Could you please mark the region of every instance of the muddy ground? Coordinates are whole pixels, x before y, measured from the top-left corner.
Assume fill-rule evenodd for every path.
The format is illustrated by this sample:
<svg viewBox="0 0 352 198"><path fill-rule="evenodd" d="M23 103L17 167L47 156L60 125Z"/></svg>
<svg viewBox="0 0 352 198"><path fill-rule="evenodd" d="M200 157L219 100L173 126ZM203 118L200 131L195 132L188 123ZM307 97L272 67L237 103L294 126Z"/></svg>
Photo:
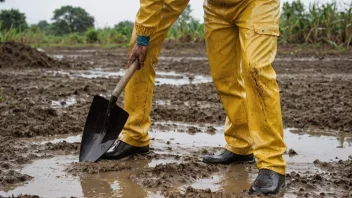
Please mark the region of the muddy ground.
<svg viewBox="0 0 352 198"><path fill-rule="evenodd" d="M202 154L218 152L223 147L222 133L225 114L211 80L204 44L165 44L159 63L155 67L157 74L152 113L152 150L147 156L136 156L120 161L101 161L97 163L77 163L80 137L92 98L96 93L107 97L123 73L127 61L126 49L85 49L53 48L36 51L30 48L12 43L1 44L0 69L0 196L7 196L25 194L54 197L63 196L94 196L107 197L111 196L136 197L247 197L246 190L255 177L256 171L255 165L227 166L206 165L198 160ZM316 138L304 146L295 158L288 164L286 193L281 196L335 197L352 196L352 163L348 156L352 154L352 51L338 52L330 48L318 49L311 48L303 49L292 46L280 46L274 66L278 75L284 124L292 136L300 138ZM51 172L62 172L62 176L53 177L61 183L72 177L80 181L81 192L52 190L50 195L41 194L41 187L35 183L40 176L40 170L32 172L30 166L51 167L51 162L55 168ZM319 140L337 139L341 144L333 149L341 149L328 154L314 155L324 150L313 151L309 154L301 153L314 147L320 148ZM114 183L112 175L122 179L117 190L112 187ZM94 193L89 190L94 183L100 183ZM286 158L291 159L295 151L291 149ZM218 137L222 142L217 142L211 138ZM240 174L234 179L226 176ZM301 149L298 142L293 149ZM111 178L110 182L101 183L107 178ZM220 182L216 180L219 175L223 178ZM235 183L239 180L245 180L245 183ZM216 189L219 182L223 186ZM187 144L188 138L194 141ZM203 140L210 137L209 142ZM122 104L123 96L119 100ZM298 159L305 159L304 163Z"/></svg>

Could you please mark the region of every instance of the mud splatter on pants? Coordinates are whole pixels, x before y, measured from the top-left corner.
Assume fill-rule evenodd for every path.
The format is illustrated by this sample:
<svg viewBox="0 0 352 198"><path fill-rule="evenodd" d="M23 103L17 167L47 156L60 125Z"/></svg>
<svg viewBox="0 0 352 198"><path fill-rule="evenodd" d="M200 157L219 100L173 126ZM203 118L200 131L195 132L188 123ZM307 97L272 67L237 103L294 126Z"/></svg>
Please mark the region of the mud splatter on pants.
<svg viewBox="0 0 352 198"><path fill-rule="evenodd" d="M272 67L272 63L275 57L279 32L279 1L275 0L205 0L204 5L207 49L213 80L227 115L225 126L225 137L227 144L225 148L237 154L249 154L253 153L258 160L257 165L259 169L266 168L282 174L285 173L286 164L282 156L286 149L283 139L283 132L280 102L279 89L276 80L276 74ZM122 132L121 140L133 146L145 146L149 144L149 137L147 132L150 126L150 116L155 75L153 65L157 63L162 44L169 29L186 6L189 1L178 1L166 0L161 13L162 19L155 33L152 35L145 66L135 74L127 86L125 93L125 104L124 109L131 114ZM135 43L136 35L134 30L133 36L130 46L130 51Z"/></svg>
<svg viewBox="0 0 352 198"><path fill-rule="evenodd" d="M257 164L259 169L264 168L269 169L281 174L285 174L286 163L282 156L286 149L283 139L283 130L279 91L278 85L276 81L276 74L272 66L276 54L277 44L277 38L279 34L279 16L280 8L278 0L204 0L206 43L213 80L227 115L225 126L225 137L227 144L225 148L236 154L253 154L258 159Z"/></svg>
<svg viewBox="0 0 352 198"><path fill-rule="evenodd" d="M125 89L125 101L124 108L130 115L127 122L124 127L120 139L129 144L135 146L145 146L149 144L150 139L147 132L151 123L150 118L150 114L152 106L153 88L154 88L155 72L153 65L157 63L164 39L165 39L170 28L188 4L189 0L165 0L160 14L161 18L158 27L151 37L147 55L143 68L135 73ZM137 35L136 33L136 29L134 29L129 49L130 52L135 44Z"/></svg>

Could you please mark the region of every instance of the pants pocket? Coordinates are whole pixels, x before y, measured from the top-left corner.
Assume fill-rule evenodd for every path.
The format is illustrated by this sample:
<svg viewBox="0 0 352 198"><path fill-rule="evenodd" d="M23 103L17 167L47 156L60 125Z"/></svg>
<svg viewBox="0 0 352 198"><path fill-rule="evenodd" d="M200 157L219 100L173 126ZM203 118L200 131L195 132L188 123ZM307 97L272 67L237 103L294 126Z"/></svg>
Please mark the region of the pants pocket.
<svg viewBox="0 0 352 198"><path fill-rule="evenodd" d="M279 36L280 34L279 29L279 25L277 24L262 24L264 25L260 24L254 24L254 32L258 34L266 35Z"/></svg>

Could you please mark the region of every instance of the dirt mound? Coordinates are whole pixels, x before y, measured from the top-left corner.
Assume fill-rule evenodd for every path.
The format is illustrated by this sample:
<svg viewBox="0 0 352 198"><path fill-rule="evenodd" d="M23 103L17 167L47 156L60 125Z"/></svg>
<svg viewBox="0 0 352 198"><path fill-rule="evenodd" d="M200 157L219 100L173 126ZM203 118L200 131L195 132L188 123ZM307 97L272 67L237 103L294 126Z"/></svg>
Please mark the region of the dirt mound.
<svg viewBox="0 0 352 198"><path fill-rule="evenodd" d="M289 188L293 188L300 189L295 194L298 196L312 196L312 191L320 191L320 196L324 196L335 197L342 195L345 197L352 197L352 160L347 160L345 161L341 160L337 162L321 162L317 160L313 162L319 167L325 170L318 174L311 174L309 171L301 174L297 172L291 172L290 174L286 174L286 181L288 181L287 185ZM317 194L313 194L316 196Z"/></svg>
<svg viewBox="0 0 352 198"><path fill-rule="evenodd" d="M78 151L80 148L80 143L76 142L77 143L69 143L65 141L57 143L54 144L50 142L46 143L45 146L46 150L52 150L50 151L58 150L69 151L73 150L74 151Z"/></svg>
<svg viewBox="0 0 352 198"><path fill-rule="evenodd" d="M131 176L133 178L140 182L144 186L148 188L154 188L159 187L167 189L169 188L173 188L177 185L181 184L190 183L196 179L210 177L211 173L218 172L220 167L221 166L210 165L200 162L193 161L185 163L177 163L159 164L152 168L147 168Z"/></svg>
<svg viewBox="0 0 352 198"><path fill-rule="evenodd" d="M29 46L20 43L12 42L2 42L0 45L0 68L23 68L27 67L40 68L50 68L65 67L69 67L69 64L52 58L48 56L44 53L37 50Z"/></svg>
<svg viewBox="0 0 352 198"><path fill-rule="evenodd" d="M12 168L13 166L18 165L29 163L31 162L35 159L39 159L51 157L51 155L48 155L45 151L46 147L39 145L40 146L32 145L28 145L28 142L14 139L13 137L2 137L0 133L0 170ZM42 153L44 154L40 154L40 152Z"/></svg>
<svg viewBox="0 0 352 198"><path fill-rule="evenodd" d="M25 154L28 149L27 147L22 146L21 143L17 142L13 139L10 137L1 137L0 135L0 161L3 161L8 163L12 161L17 164L19 162L20 162L24 161L24 157L22 157L22 154ZM18 148L15 148L16 143L17 145L21 145ZM22 159L19 159L20 155Z"/></svg>
<svg viewBox="0 0 352 198"><path fill-rule="evenodd" d="M0 186L9 184L13 184L22 182L27 181L31 179L32 179L32 177L28 175L19 173L13 170L5 171L0 170Z"/></svg>
<svg viewBox="0 0 352 198"><path fill-rule="evenodd" d="M115 161L103 160L98 163L74 163L66 170L69 172L73 174L80 174L84 173L95 174L102 172L119 171L125 170L127 169L131 169L132 167L130 163L123 161Z"/></svg>
<svg viewBox="0 0 352 198"><path fill-rule="evenodd" d="M60 113L56 110L52 108L48 105L44 105L37 104L33 101L25 100L27 101L19 101L9 102L0 107L1 112L0 125L0 129L1 135L4 135L16 137L31 137L40 135L45 136L55 134L77 133L83 130L84 119L82 118L85 114L87 110L81 112L77 111L69 111L71 108L67 108L69 112L64 112Z"/></svg>

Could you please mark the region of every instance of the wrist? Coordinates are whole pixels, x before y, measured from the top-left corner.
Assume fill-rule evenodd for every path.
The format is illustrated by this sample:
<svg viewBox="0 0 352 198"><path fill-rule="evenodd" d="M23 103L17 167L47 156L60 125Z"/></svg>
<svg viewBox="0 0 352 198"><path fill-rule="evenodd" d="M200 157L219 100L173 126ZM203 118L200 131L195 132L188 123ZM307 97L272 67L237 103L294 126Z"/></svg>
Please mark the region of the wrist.
<svg viewBox="0 0 352 198"><path fill-rule="evenodd" d="M138 35L136 41L136 42L138 45L147 46L149 45L150 37L148 36L142 36Z"/></svg>

